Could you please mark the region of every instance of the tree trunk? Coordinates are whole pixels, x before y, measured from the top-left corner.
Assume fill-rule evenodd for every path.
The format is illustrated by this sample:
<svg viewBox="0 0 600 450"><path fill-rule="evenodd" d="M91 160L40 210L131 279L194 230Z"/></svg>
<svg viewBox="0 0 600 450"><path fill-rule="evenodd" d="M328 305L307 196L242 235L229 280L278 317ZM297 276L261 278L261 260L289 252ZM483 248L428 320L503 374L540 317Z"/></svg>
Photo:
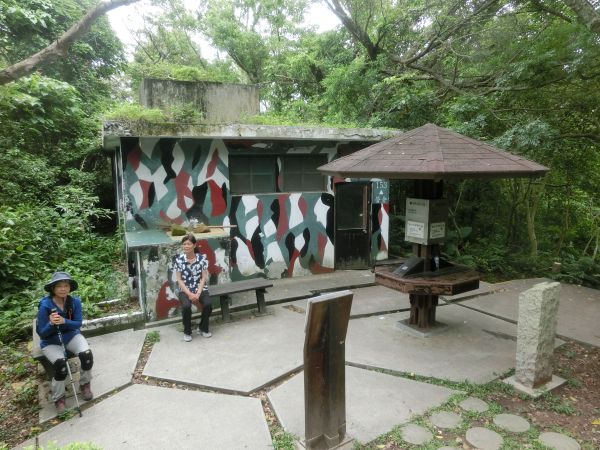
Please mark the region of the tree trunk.
<svg viewBox="0 0 600 450"><path fill-rule="evenodd" d="M541 188L536 188L532 180L526 181L528 185L526 189L525 200L525 205L527 224L527 230L530 246L530 256L533 258L537 258L538 254L538 243L535 228L535 218L541 196Z"/></svg>
<svg viewBox="0 0 600 450"><path fill-rule="evenodd" d="M589 30L600 35L600 14L595 10L593 5L587 0L564 0L562 1L573 10L579 21L585 25Z"/></svg>
<svg viewBox="0 0 600 450"><path fill-rule="evenodd" d="M54 42L35 54L0 71L0 86L16 80L33 72L39 67L60 57L66 56L69 47L75 41L88 31L96 20L107 12L121 6L137 2L139 0L110 0L107 2L101 3L91 10L81 19L70 28Z"/></svg>

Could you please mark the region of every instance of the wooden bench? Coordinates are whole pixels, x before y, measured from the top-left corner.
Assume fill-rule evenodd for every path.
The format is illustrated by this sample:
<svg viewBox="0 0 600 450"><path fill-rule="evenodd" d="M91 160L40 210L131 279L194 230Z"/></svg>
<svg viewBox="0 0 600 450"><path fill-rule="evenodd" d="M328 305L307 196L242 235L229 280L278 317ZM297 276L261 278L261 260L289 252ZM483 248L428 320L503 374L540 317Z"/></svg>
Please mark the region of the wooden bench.
<svg viewBox="0 0 600 450"><path fill-rule="evenodd" d="M266 305L264 295L266 291L266 288L274 286L273 285L272 281L261 278L254 278L256 279L251 279L233 282L217 285L213 285L209 286L209 292L211 297L219 297L222 318L223 322L228 322L231 320L229 308L230 294L245 292L255 290L259 315L267 314Z"/></svg>

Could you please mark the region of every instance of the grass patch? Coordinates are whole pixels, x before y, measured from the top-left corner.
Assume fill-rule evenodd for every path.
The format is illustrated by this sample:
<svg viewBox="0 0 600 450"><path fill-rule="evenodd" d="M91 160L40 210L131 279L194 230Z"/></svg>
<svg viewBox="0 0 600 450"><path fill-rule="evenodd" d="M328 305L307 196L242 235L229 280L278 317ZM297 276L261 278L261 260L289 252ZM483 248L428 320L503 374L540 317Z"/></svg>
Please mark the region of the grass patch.
<svg viewBox="0 0 600 450"><path fill-rule="evenodd" d="M295 444L296 437L292 434L285 431L282 427L276 426L271 429L271 434L272 438L273 446L275 450L295 450Z"/></svg>
<svg viewBox="0 0 600 450"><path fill-rule="evenodd" d="M145 338L145 342L148 344L154 344L160 341L160 332L156 330L155 330L148 332Z"/></svg>

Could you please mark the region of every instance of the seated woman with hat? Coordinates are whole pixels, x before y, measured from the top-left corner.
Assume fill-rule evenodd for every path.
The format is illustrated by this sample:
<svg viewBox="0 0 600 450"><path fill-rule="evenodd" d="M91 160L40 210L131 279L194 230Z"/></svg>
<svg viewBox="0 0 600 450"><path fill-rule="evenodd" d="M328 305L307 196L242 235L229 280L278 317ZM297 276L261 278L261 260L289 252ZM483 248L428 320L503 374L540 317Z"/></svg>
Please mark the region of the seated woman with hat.
<svg viewBox="0 0 600 450"><path fill-rule="evenodd" d="M80 332L80 328L82 324L82 305L81 298L69 295L78 288L77 282L66 272L55 272L49 282L44 287L49 294L40 300L37 318L37 332L41 339L40 346L44 355L54 367L54 374L51 384L52 398L59 414L65 410L65 381L68 375L67 360L64 349L78 356L81 362L80 378L79 382L82 398L87 401L93 398L90 383L92 377L93 355L86 340Z"/></svg>

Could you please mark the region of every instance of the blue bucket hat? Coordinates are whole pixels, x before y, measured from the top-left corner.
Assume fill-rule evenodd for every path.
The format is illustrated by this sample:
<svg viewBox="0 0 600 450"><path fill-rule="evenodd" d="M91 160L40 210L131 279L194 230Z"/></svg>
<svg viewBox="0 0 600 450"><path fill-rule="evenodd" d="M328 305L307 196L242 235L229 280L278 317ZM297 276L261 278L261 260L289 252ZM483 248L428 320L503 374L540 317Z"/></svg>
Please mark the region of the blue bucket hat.
<svg viewBox="0 0 600 450"><path fill-rule="evenodd" d="M73 280L68 272L56 271L52 276L51 280L44 285L44 288L47 292L52 293L52 290L55 284L61 281L69 281L71 289L71 292L75 291L78 287L78 283L74 280Z"/></svg>

